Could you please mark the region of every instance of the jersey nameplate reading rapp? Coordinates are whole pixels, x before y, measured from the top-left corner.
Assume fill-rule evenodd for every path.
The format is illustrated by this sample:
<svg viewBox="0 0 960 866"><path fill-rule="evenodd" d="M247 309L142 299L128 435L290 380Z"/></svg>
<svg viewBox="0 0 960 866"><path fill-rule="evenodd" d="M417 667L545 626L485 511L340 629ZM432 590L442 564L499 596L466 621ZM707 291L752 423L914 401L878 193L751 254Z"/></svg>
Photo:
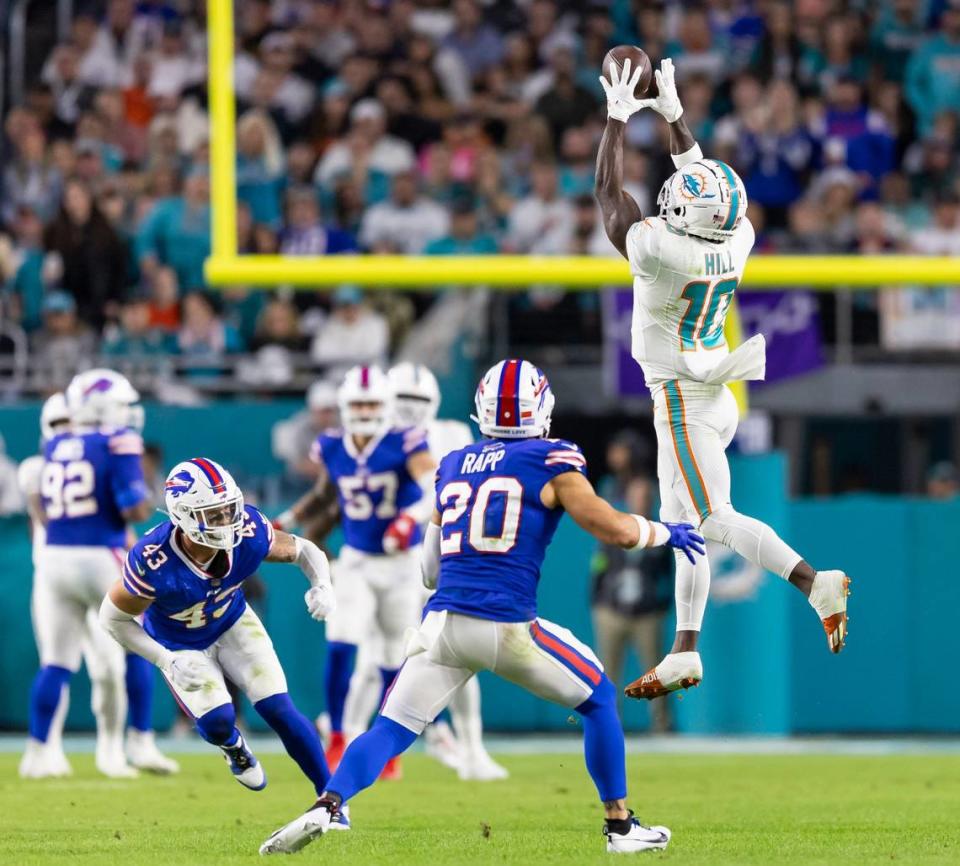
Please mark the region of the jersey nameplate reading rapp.
<svg viewBox="0 0 960 866"><path fill-rule="evenodd" d="M506 451L503 449L477 454L472 452L465 454L461 467L461 473L477 473L490 470L494 470L499 462L506 456Z"/></svg>

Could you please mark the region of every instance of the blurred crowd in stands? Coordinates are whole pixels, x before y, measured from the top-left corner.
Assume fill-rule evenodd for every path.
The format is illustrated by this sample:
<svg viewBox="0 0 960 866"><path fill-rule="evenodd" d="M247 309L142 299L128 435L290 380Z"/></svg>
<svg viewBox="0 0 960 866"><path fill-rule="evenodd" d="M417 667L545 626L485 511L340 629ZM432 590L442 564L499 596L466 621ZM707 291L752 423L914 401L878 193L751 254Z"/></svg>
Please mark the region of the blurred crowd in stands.
<svg viewBox="0 0 960 866"><path fill-rule="evenodd" d="M960 134L960 0L717 0L710 2L535 0L242 0L236 7L237 166L240 252L323 256L361 251L435 255L472 253L611 254L592 197L594 152L606 117L597 75L606 49L624 42L642 46L654 59L674 57L687 119L707 153L729 161L745 178L760 251L960 254ZM379 359L396 347L412 319L430 302L425 294L391 295L373 305L351 286L329 296L271 291L209 293L201 267L210 250L205 5L201 0L105 0L77 3L69 39L53 46L21 100L5 112L0 206L0 278L4 290L0 351L69 366L80 356L183 357L200 371L224 355L247 351L272 359L249 367L250 381L282 380L286 353L307 353L319 368ZM597 297L542 287L511 300L511 317L528 339L559 330L572 341L598 339ZM664 124L651 112L642 112L629 122L625 183L646 214L654 210L658 187L671 171Z"/></svg>

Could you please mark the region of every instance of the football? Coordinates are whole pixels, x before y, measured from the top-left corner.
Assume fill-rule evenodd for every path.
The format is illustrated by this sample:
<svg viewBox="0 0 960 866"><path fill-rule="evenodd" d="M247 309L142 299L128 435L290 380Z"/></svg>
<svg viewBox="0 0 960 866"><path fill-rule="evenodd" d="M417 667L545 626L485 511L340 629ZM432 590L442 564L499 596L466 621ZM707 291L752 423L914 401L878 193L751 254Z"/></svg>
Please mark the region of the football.
<svg viewBox="0 0 960 866"><path fill-rule="evenodd" d="M635 96L639 98L656 96L656 88L651 61L645 51L635 46L627 45L620 45L609 50L604 57L602 65L602 74L610 81L609 72L611 62L617 65L618 73L622 74L624 62L630 60L631 73L640 67L642 71L635 90Z"/></svg>

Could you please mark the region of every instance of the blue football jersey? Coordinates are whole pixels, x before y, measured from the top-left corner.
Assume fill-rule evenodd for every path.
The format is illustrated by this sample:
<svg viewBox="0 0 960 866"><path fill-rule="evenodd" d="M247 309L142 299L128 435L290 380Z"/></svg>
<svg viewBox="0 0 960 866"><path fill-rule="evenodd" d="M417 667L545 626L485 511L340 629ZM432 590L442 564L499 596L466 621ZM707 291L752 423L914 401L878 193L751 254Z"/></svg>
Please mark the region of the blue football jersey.
<svg viewBox="0 0 960 866"><path fill-rule="evenodd" d="M539 497L544 486L559 474L573 471L585 474L586 461L579 447L569 441L549 439L493 440L488 439L449 454L440 462L436 483L436 506L441 516L441 558L437 590L424 610L448 610L484 619L507 622L526 622L536 618L536 595L543 559L563 512L561 508L546 508Z"/></svg>
<svg viewBox="0 0 960 866"><path fill-rule="evenodd" d="M150 530L130 551L123 567L123 584L127 591L152 602L144 615L143 625L148 634L168 649L206 649L237 621L247 607L241 584L256 571L269 552L274 536L271 524L260 511L247 505L241 544L229 551L219 551L205 570L192 561L182 548L178 532L169 520Z"/></svg>
<svg viewBox="0 0 960 866"><path fill-rule="evenodd" d="M336 486L341 512L341 520L345 543L354 549L373 554L383 554L383 534L400 510L422 499L423 490L407 469L407 460L415 453L429 450L425 431L411 428L391 430L380 438L372 440L362 453L357 451L350 436L342 431L332 431L319 435L313 447L312 456L323 463ZM411 543L416 545L420 540L419 527Z"/></svg>
<svg viewBox="0 0 960 866"><path fill-rule="evenodd" d="M121 512L147 499L149 495L142 472L141 460L143 445L140 435L129 428L78 433L67 433L54 437L45 447L40 493L47 520L47 543L51 545L126 547L125 531L126 523Z"/></svg>

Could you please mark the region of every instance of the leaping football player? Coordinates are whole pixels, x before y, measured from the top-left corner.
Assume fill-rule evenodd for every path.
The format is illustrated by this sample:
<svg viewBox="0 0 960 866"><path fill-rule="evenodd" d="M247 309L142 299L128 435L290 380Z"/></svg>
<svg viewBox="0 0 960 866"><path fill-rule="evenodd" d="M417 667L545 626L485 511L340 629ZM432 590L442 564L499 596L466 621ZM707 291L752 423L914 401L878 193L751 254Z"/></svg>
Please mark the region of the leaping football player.
<svg viewBox="0 0 960 866"><path fill-rule="evenodd" d="M627 808L623 732L617 711L617 693L592 650L563 628L537 617L536 594L544 555L564 511L599 540L628 549L669 544L691 558L703 552L701 537L688 525L667 525L616 510L596 494L586 477L586 461L579 447L566 440L548 439L554 397L544 374L530 362L515 359L499 362L484 375L475 394L477 417L483 440L444 456L436 476L435 508L424 539L422 569L424 585L437 589L426 606L423 622L406 643L406 659L373 726L348 747L326 790L311 809L277 831L261 846L260 854L293 853L327 830L344 803L373 783L389 759L405 751L457 691L480 670L489 670L540 697L576 711L582 718L586 765L604 805L608 852L626 853L666 848L671 836L667 827L644 827Z"/></svg>
<svg viewBox="0 0 960 866"><path fill-rule="evenodd" d="M406 629L417 624L422 607L419 561L420 531L432 512L432 486L436 467L423 430L394 426L392 390L385 373L376 366L358 366L349 370L337 392L342 428L319 435L310 454L321 469L314 489L276 519L280 527L299 525L327 500L330 486L336 489L345 541L332 570L338 610L327 622L327 663L325 685L332 734L326 756L332 770L338 763L346 744L342 716L359 645L375 626L383 640L380 696L386 692L403 660L403 639ZM394 761L387 769L387 777L399 777L399 764Z"/></svg>
<svg viewBox="0 0 960 866"><path fill-rule="evenodd" d="M311 584L304 597L311 617L321 621L335 606L326 556L310 541L274 529L260 511L246 504L232 476L221 465L202 457L175 465L164 485L168 518L141 538L127 556L121 575L101 603L100 622L119 644L159 667L179 703L194 721L201 737L220 748L236 780L249 789L262 790L267 782L265 771L239 732L225 677L239 687L260 715L278 735L288 753L320 793L329 776L318 734L310 721L294 706L288 693L284 673L263 624L244 598L243 583L264 561L296 563ZM346 826L342 815L336 823Z"/></svg>
<svg viewBox="0 0 960 866"><path fill-rule="evenodd" d="M597 156L595 189L609 240L628 261L635 281L631 350L653 395L662 519L693 523L706 538L724 545L789 582L806 596L822 622L830 652L840 653L846 639L848 577L840 570L816 571L766 524L736 511L731 504L729 468L725 452L737 428L738 408L727 381L762 379L765 372L765 342L759 334L731 352L724 337L724 322L756 236L747 215L747 198L742 181L727 163L705 158L684 120L671 59L665 59L656 73L657 97L640 100L634 95L640 72L625 61L621 76L611 64L609 80L600 76L607 98L608 118ZM710 571L706 557L693 562L677 555L676 584L677 633L670 654L626 690L630 697L653 698L700 683L703 672L697 645L709 589ZM659 215L645 218L633 198L623 190L623 142L627 119L641 109L652 108L668 122L673 163L677 170L664 182L658 198Z"/></svg>

